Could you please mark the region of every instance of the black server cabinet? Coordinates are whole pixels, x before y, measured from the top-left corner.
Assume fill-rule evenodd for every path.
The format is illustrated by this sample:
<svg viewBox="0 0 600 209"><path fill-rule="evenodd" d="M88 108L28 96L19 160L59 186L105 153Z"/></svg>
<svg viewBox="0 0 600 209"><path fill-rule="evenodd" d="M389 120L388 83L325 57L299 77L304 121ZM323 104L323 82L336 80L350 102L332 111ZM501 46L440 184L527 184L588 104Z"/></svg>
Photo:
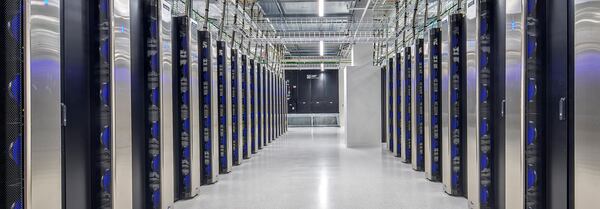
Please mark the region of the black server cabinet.
<svg viewBox="0 0 600 209"><path fill-rule="evenodd" d="M269 128L268 123L268 113L267 92L267 83L268 69L263 64L262 68L261 77L261 99L262 123L262 136L263 146L267 146L269 142L268 133Z"/></svg>
<svg viewBox="0 0 600 209"><path fill-rule="evenodd" d="M219 167L220 173L229 173L228 166L228 150L227 150L230 145L228 144L227 117L227 95L226 91L227 87L226 76L227 71L226 70L227 49L226 42L222 41L217 41L217 71L218 77L217 81L218 95L218 113L219 121L218 126L219 130Z"/></svg>
<svg viewBox="0 0 600 209"><path fill-rule="evenodd" d="M393 74L394 76L393 70L388 66L389 67L384 66L383 68L382 66L382 71L387 72L388 75L387 80L387 98L388 96L387 109L388 113L387 114L387 134L388 148L390 152L393 152L394 148L393 132L395 127L393 122L394 112L393 108L394 106L394 98L393 94L394 90L394 79Z"/></svg>
<svg viewBox="0 0 600 209"><path fill-rule="evenodd" d="M182 199L188 199L192 197L191 178L191 120L190 113L191 109L190 94L190 60L189 56L191 52L189 46L189 21L187 16L173 17L173 20L173 67L173 100L173 129L174 139L173 143L174 153L174 182L175 200Z"/></svg>
<svg viewBox="0 0 600 209"><path fill-rule="evenodd" d="M405 156L404 161L406 163L412 163L412 54L411 47L405 47L404 50L404 91L404 105L403 109L404 119L404 137L405 146L403 150Z"/></svg>
<svg viewBox="0 0 600 209"><path fill-rule="evenodd" d="M466 178L467 174L466 151L466 99L466 50L465 35L464 18L463 14L452 14L450 17L450 92L450 146L451 168L451 195L466 195L467 191Z"/></svg>
<svg viewBox="0 0 600 209"><path fill-rule="evenodd" d="M436 182L441 181L442 175L441 163L442 159L441 146L441 134L442 130L441 119L442 108L441 103L441 79L442 75L441 68L441 30L438 28L430 29L429 47L430 65L430 88L431 96L430 100L431 110L431 129L425 131L430 131L431 139L430 149L431 155L430 161L431 165L431 180Z"/></svg>
<svg viewBox="0 0 600 209"><path fill-rule="evenodd" d="M415 42L415 70L414 74L415 76L414 81L415 94L413 98L415 99L415 108L414 112L415 118L414 131L416 146L415 152L416 159L413 168L418 171L424 171L424 159L425 161L424 152L424 124L424 58L424 39L417 39Z"/></svg>
<svg viewBox="0 0 600 209"><path fill-rule="evenodd" d="M241 107L242 113L241 118L242 130L239 130L242 132L241 136L242 138L241 143L243 143L243 149L242 154L244 159L249 159L251 154L249 151L250 141L251 139L249 138L251 135L249 128L249 124L251 124L251 121L249 121L248 110L249 112L248 91L249 91L248 84L249 76L247 62L247 56L242 54L241 59L241 77L240 75L241 81L241 96L240 94L241 100Z"/></svg>
<svg viewBox="0 0 600 209"><path fill-rule="evenodd" d="M395 109L396 109L395 115L396 123L394 128L396 129L396 145L395 143L396 149L395 157L402 157L402 142L401 144L402 136L402 127L401 123L402 119L402 108L401 104L402 100L401 88L402 84L401 76L402 70L402 65L401 61L402 57L400 52L395 54L396 61L395 65L393 65L393 62L390 62L390 65L395 67L396 74L396 78L391 81L396 83L397 92L395 98L396 105ZM393 108L392 106L388 108Z"/></svg>
<svg viewBox="0 0 600 209"><path fill-rule="evenodd" d="M232 48L231 51L231 72L230 70L231 76L231 122L232 132L231 130L232 143L233 165L240 165L239 156L243 150L239 150L239 143L241 143L240 138L239 122L238 99L238 69L239 71L238 64L238 50Z"/></svg>
<svg viewBox="0 0 600 209"><path fill-rule="evenodd" d="M263 110L264 104L262 99L263 97L263 93L262 89L264 88L262 84L263 75L263 71L261 63L257 60L257 64L256 69L257 67L256 74L257 79L256 82L256 92L257 90L256 97L256 117L258 117L258 121L257 125L258 131L257 130L258 138L258 150L263 149L264 143L263 137L264 137L264 114Z"/></svg>
<svg viewBox="0 0 600 209"><path fill-rule="evenodd" d="M381 142L384 143L388 143L387 136L387 121L386 117L387 113L386 111L387 105L386 101L387 89L386 90L387 85L385 81L386 81L386 72L382 69L384 68L380 68L380 78L381 82L380 86L381 92L380 97L381 95L381 116L380 114L381 120Z"/></svg>
<svg viewBox="0 0 600 209"><path fill-rule="evenodd" d="M3 23L0 40L2 40L2 44L0 44L0 62L3 68L0 74L0 89L3 93L1 98L0 107L1 115L0 120L2 124L0 131L0 168L0 207L7 208L24 208L24 143L23 139L24 127L24 115L23 108L24 94L23 90L24 82L24 54L23 39L24 19L23 2L19 0L8 0L0 3L0 22Z"/></svg>
<svg viewBox="0 0 600 209"><path fill-rule="evenodd" d="M201 184L204 185L216 182L214 173L219 172L212 169L216 166L213 165L215 153L213 153L214 147L219 145L213 143L213 135L215 131L213 124L213 120L217 120L213 116L212 112L213 108L213 84L213 80L212 71L213 63L212 59L213 55L212 45L213 41L209 31L198 31L200 55L200 64L199 62L200 70L200 96L199 94L201 109L200 113L201 123L201 137L202 145L200 148L202 165L201 166Z"/></svg>
<svg viewBox="0 0 600 209"><path fill-rule="evenodd" d="M258 122L257 118L258 118L257 114L258 106L256 96L256 77L257 77L255 61L256 60L252 59L250 61L250 70L248 73L250 77L249 83L250 96L249 101L250 99L250 113L251 127L250 125L252 139L251 142L251 150L252 154L253 154L257 153L259 141L254 139L258 139L258 131L257 133Z"/></svg>

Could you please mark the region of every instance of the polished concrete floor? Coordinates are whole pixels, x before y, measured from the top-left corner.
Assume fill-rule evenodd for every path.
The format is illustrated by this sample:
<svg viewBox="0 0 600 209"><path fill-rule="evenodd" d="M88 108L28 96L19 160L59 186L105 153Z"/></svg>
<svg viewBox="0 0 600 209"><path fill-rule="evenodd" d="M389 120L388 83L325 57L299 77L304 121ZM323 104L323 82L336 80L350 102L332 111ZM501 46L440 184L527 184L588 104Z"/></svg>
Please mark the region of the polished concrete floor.
<svg viewBox="0 0 600 209"><path fill-rule="evenodd" d="M194 199L176 204L176 208L229 209L304 209L323 208L357 209L367 208L382 209L386 208L405 209L467 209L467 199L452 197L444 193L440 183L434 183L425 179L424 173L413 171L411 167L380 148L349 149L345 147L340 128L290 128L285 136L275 141L248 160L244 161L242 165L234 167L232 173L219 176L219 183L201 187L201 194Z"/></svg>

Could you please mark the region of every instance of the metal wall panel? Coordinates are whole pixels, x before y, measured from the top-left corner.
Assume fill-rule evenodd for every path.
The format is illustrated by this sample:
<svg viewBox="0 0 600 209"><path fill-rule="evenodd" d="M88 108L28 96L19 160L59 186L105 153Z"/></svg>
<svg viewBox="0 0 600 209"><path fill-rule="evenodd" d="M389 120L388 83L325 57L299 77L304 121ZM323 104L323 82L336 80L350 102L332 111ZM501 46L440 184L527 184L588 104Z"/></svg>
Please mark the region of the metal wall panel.
<svg viewBox="0 0 600 209"><path fill-rule="evenodd" d="M524 64L523 48L524 48L523 16L524 0L507 0L506 5L506 101L506 176L506 208L523 208L525 204L524 199L524 190L525 186L523 174L524 174L524 138L525 134L524 127Z"/></svg>
<svg viewBox="0 0 600 209"><path fill-rule="evenodd" d="M389 77L389 86L390 96L388 99L390 109L389 110L389 126L390 126L389 130L391 146L391 151L396 157L401 152L398 149L398 140L397 123L398 125L397 114L398 114L396 100L398 93L397 89L398 89L397 84L399 81L397 78L398 74L394 67L393 58L389 58L387 65L384 68L390 72L388 74L392 77Z"/></svg>
<svg viewBox="0 0 600 209"><path fill-rule="evenodd" d="M423 62L423 101L423 125L424 131L423 135L424 139L424 154L424 170L426 178L432 180L431 170L432 162L431 164L432 154L431 137L432 133L431 118L432 113L431 96L431 91L432 87L431 82L431 62L430 58L431 54L431 30L426 29L423 35L424 39L423 48L424 55Z"/></svg>
<svg viewBox="0 0 600 209"><path fill-rule="evenodd" d="M166 1L160 0L159 17L160 22L159 31L159 48L162 50L160 54L160 92L161 122L160 131L161 139L160 143L161 147L160 154L160 189L161 208L165 209L172 206L174 199L174 169L173 164L174 160L173 155L174 150L173 127L167 124L173 124L173 88L172 43L172 28L171 5Z"/></svg>
<svg viewBox="0 0 600 209"><path fill-rule="evenodd" d="M466 152L467 162L467 180L469 207L473 209L479 209L480 185L479 176L480 171L479 166L479 132L478 128L479 120L479 78L479 72L478 65L479 61L478 50L478 39L479 34L478 19L479 1L473 0L468 0L467 4L465 24L466 32L466 62L467 68L466 79L467 85L466 94L467 96L466 101L467 129L466 138L467 148Z"/></svg>
<svg viewBox="0 0 600 209"><path fill-rule="evenodd" d="M600 81L600 65L598 61L600 57L600 0L574 0L574 96L574 107L573 124L574 138L573 175L574 181L573 208L597 208L600 195L599 186L600 188L600 152L598 152L600 145L600 141L598 137L600 133L600 112L598 108L600 104L600 99L597 95L600 88L599 79Z"/></svg>
<svg viewBox="0 0 600 209"><path fill-rule="evenodd" d="M451 173L450 175L451 167L450 142L450 69L450 44L449 46L450 35L449 20L447 16L441 20L441 51L442 69L441 67L442 74L441 81L442 89L441 94L442 118L441 122L442 126L441 140L442 144L441 150L442 156L442 181L444 186L444 190L448 192L451 185Z"/></svg>
<svg viewBox="0 0 600 209"><path fill-rule="evenodd" d="M211 35L210 43L210 51L211 49L210 57L211 63L208 65L211 65L210 71L211 81L211 103L212 103L210 112L212 120L211 121L212 130L211 134L212 146L212 171L213 183L218 182L219 168L219 104L218 100L219 96L218 91L219 93L218 83L219 73L217 55L217 40L212 38L215 37Z"/></svg>
<svg viewBox="0 0 600 209"><path fill-rule="evenodd" d="M24 206L28 209L46 208L59 209L63 207L62 203L63 193L58 191L62 191L62 151L61 118L61 40L60 5L62 5L60 0L30 0L24 2L24 43L25 50L24 89L25 118L24 133L24 178L25 185ZM11 207L23 207L23 202L20 203Z"/></svg>
<svg viewBox="0 0 600 209"><path fill-rule="evenodd" d="M200 78L201 74L199 71L199 62L198 27L198 23L189 17L190 25L188 33L190 38L188 44L190 53L189 54L190 64L189 62L190 78L190 95L194 95L196 96L191 96L190 101L191 106L190 110L191 124L190 123L191 131L191 141L190 145L191 149L191 159L190 163L191 175L191 186L192 190L191 195L194 196L198 195L201 183L200 171L201 167L200 146L202 146L201 139L202 133L200 127L200 115L201 110L200 97Z"/></svg>
<svg viewBox="0 0 600 209"><path fill-rule="evenodd" d="M400 154L402 162L409 162L410 156L408 156L409 152L407 152L407 147L410 147L406 139L406 129L407 125L406 120L406 116L407 112L404 110L406 105L406 66L407 68L406 52L407 48L402 48L399 53L401 54L401 66L400 75L397 77L400 81L400 85L399 89L400 95L397 97L400 97L400 102L399 107L396 108L399 110L399 117L401 118L399 126L400 134L400 144L401 150Z"/></svg>
<svg viewBox="0 0 600 209"><path fill-rule="evenodd" d="M233 164L233 129L232 116L233 112L232 105L232 81L231 66L232 64L231 59L232 55L230 46L225 42L225 71L224 69L225 77L225 97L226 127L225 131L227 132L226 136L225 151L226 159L224 172L227 173L231 172Z"/></svg>
<svg viewBox="0 0 600 209"><path fill-rule="evenodd" d="M112 32L113 42L113 76L112 81L114 86L113 91L113 132L114 139L113 154L113 208L125 208L132 207L132 157L131 106L131 58L130 35L130 13L128 0L115 0L112 2L113 12Z"/></svg>

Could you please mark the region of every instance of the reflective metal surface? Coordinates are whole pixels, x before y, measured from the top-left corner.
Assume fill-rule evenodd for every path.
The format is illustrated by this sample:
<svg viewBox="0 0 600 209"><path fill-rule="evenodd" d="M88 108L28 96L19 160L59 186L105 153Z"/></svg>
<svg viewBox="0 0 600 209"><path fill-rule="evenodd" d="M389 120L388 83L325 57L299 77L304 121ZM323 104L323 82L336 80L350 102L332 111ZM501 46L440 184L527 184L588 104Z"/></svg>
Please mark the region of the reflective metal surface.
<svg viewBox="0 0 600 209"><path fill-rule="evenodd" d="M424 167L425 175L427 179L432 179L431 169L431 161L432 155L431 150L431 117L432 113L431 102L431 86L430 51L430 32L426 29L423 35L424 39L423 49L424 51L424 73L424 87L423 91L424 101Z"/></svg>
<svg viewBox="0 0 600 209"><path fill-rule="evenodd" d="M190 163L191 173L191 197L199 194L201 182L200 180L201 160L200 146L202 146L200 135L201 137L200 120L200 100L199 96L191 96L190 103L191 135L191 159ZM189 45L190 72L190 95L200 95L200 81L199 62L198 31L198 26L197 22L188 17L190 27L188 32L189 36Z"/></svg>
<svg viewBox="0 0 600 209"><path fill-rule="evenodd" d="M128 0L113 0L111 4L112 10L112 46L114 50L112 56L113 60L112 71L112 80L113 86L112 90L113 116L113 153L113 207L116 208L127 208L132 207L132 138L131 99L131 58L130 35L130 13Z"/></svg>
<svg viewBox="0 0 600 209"><path fill-rule="evenodd" d="M386 75L393 75L389 78L390 82L388 86L391 86L390 93L391 97L388 97L388 104L390 113L392 117L389 118L388 125L394 127L388 130L392 140L392 152L395 156L399 156L400 150L398 150L399 137L398 136L398 125L399 123L397 115L400 113L398 111L397 98L399 94L398 80L399 76L396 69L392 62L388 62L388 66L384 67L389 71Z"/></svg>
<svg viewBox="0 0 600 209"><path fill-rule="evenodd" d="M211 76L211 102L211 112L210 112L212 120L211 121L212 130L211 143L213 146L211 147L212 151L212 157L211 155L212 163L212 179L214 179L213 183L218 181L219 169L219 132L218 117L219 119L218 110L218 78L217 55L217 44L215 36L211 35L211 44L210 48L211 52Z"/></svg>
<svg viewBox="0 0 600 209"><path fill-rule="evenodd" d="M441 119L442 129L441 151L442 159L442 180L445 192L449 192L451 187L451 175L450 138L450 80L449 76L450 72L450 53L449 39L450 33L448 16L441 20L441 30L442 44L441 48L442 60L442 76L441 80L442 86L441 98L442 114L442 121Z"/></svg>
<svg viewBox="0 0 600 209"><path fill-rule="evenodd" d="M237 62L236 83L237 81L236 89L232 89L232 91L236 91L237 93L237 107L235 111L237 111L237 140L238 140L236 149L238 153L237 156L237 162L241 163L243 160L243 130L244 130L242 121L242 93L243 95L242 88L242 72L241 74L242 66L242 52L238 50L237 53Z"/></svg>
<svg viewBox="0 0 600 209"><path fill-rule="evenodd" d="M61 120L61 42L60 13L61 0L30 0L25 2L24 31L25 61L24 80L25 123L24 127L25 135L25 161L24 169L25 185L25 209L58 209L62 208L62 155Z"/></svg>
<svg viewBox="0 0 600 209"><path fill-rule="evenodd" d="M469 208L474 209L479 209L479 203L479 148L478 120L479 110L479 92L478 77L479 73L478 64L478 36L479 32L478 21L478 11L479 1L474 0L467 1L468 6L466 12L466 63L467 69L466 78L467 86L466 93L467 97L466 100L467 135L466 139L467 147L466 153L467 161L467 195L469 202Z"/></svg>
<svg viewBox="0 0 600 209"><path fill-rule="evenodd" d="M523 16L524 0L507 0L506 3L506 97L506 145L505 163L506 169L506 208L524 208L524 163L523 150L525 132L524 131L524 70L523 66L524 61L523 50L524 46L523 21Z"/></svg>
<svg viewBox="0 0 600 209"><path fill-rule="evenodd" d="M417 106L416 108L417 100L417 80L416 82L418 67L416 56L418 52L418 47L415 40L410 49L411 51L411 81L410 79L411 87L411 100L410 98L411 104L410 109L411 109L410 113L411 123L410 129L411 137L411 165L413 170L417 170L417 151L418 147L417 142Z"/></svg>
<svg viewBox="0 0 600 209"><path fill-rule="evenodd" d="M227 155L227 166L226 171L229 172L231 171L233 165L233 161L232 126L233 128L232 119L232 96L231 98L232 93L231 82L232 82L231 75L231 49L229 45L225 43L226 47L225 48L225 73L226 77L225 81L226 97L226 117L227 125L226 123L227 141L226 153Z"/></svg>
<svg viewBox="0 0 600 209"><path fill-rule="evenodd" d="M159 53L161 62L160 67L160 86L161 124L161 147L161 163L160 167L161 175L161 204L163 209L170 207L174 201L174 151L173 126L167 124L173 124L173 88L172 43L172 30L171 5L165 0L160 0L161 6L159 14L160 25L159 28L160 53Z"/></svg>
<svg viewBox="0 0 600 209"><path fill-rule="evenodd" d="M408 159L406 149L407 144L406 141L406 136L405 132L406 126L406 112L402 110L404 110L406 99L405 100L406 91L405 93L406 88L405 75L405 70L406 66L405 64L406 60L405 55L405 47L399 50L401 60L401 66L400 75L396 78L400 79L400 85L397 89L399 90L401 101L399 105L401 106L395 109L400 109L400 116L401 120L399 121L400 139L400 146L402 150L400 152L401 160L406 163Z"/></svg>
<svg viewBox="0 0 600 209"><path fill-rule="evenodd" d="M597 208L600 195L599 187L600 189L600 141L598 137L600 133L600 111L597 110L600 105L600 99L597 95L600 88L600 62L597 62L600 58L600 0L574 0L574 107L574 204L574 208Z"/></svg>

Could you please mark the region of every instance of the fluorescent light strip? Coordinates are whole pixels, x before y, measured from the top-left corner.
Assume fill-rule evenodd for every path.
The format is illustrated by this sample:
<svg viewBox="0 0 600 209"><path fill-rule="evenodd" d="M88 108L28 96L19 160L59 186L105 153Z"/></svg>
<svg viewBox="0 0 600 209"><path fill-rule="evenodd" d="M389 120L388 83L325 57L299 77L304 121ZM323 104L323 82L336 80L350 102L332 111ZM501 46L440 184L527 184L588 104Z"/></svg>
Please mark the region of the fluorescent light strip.
<svg viewBox="0 0 600 209"><path fill-rule="evenodd" d="M321 66L321 72L324 72L325 68L324 70L324 63L321 63L320 68Z"/></svg>
<svg viewBox="0 0 600 209"><path fill-rule="evenodd" d="M324 17L324 0L318 0L318 13L319 17Z"/></svg>
<svg viewBox="0 0 600 209"><path fill-rule="evenodd" d="M319 42L320 52L320 56L324 56L324 42L322 40Z"/></svg>

